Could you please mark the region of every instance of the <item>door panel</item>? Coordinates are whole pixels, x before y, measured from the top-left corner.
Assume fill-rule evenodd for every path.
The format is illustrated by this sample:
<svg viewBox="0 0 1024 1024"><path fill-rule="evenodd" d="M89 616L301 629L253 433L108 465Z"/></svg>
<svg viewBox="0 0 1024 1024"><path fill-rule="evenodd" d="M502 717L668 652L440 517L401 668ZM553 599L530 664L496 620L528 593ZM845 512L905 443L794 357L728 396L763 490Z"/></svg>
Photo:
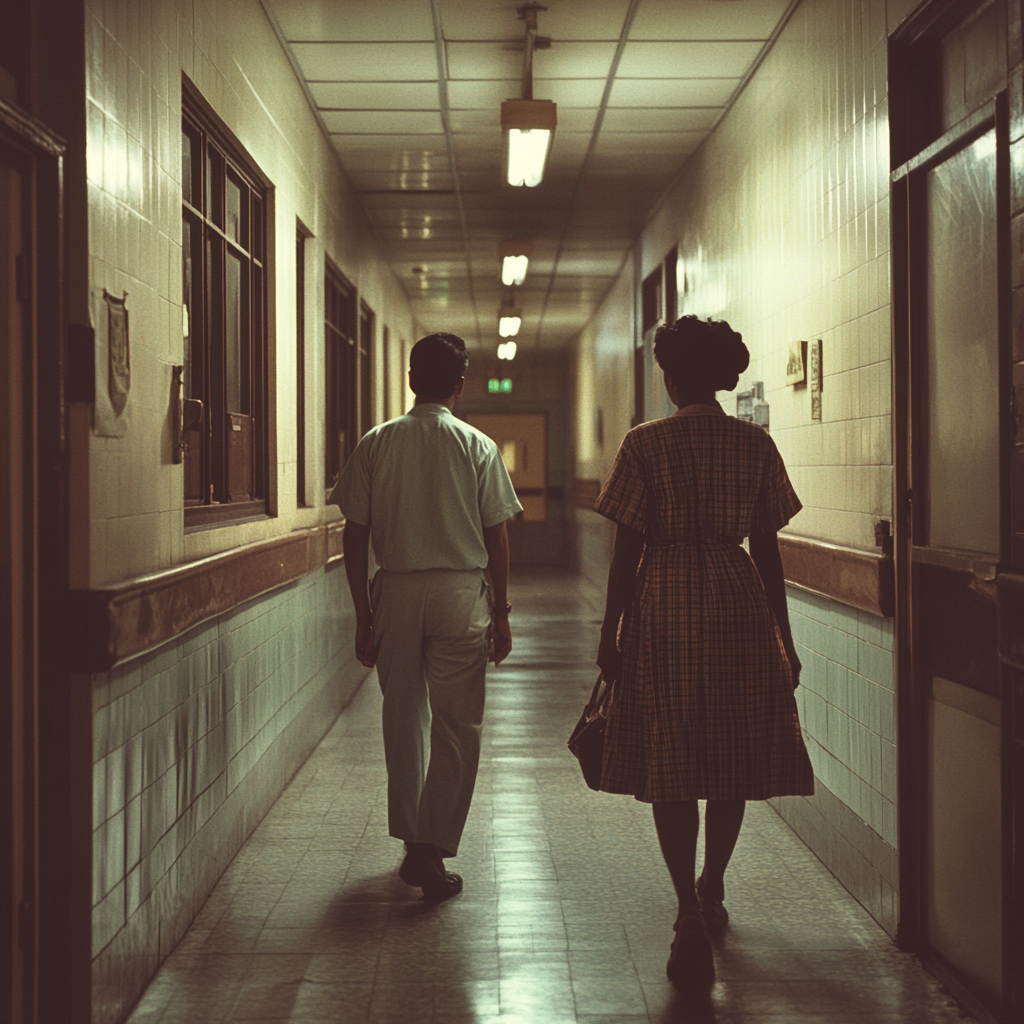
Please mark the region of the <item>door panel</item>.
<svg viewBox="0 0 1024 1024"><path fill-rule="evenodd" d="M925 174L927 233L927 441L926 458L928 489L925 513L927 542L931 546L987 552L999 551L998 284L996 194L996 139L994 128Z"/></svg>
<svg viewBox="0 0 1024 1024"><path fill-rule="evenodd" d="M993 116L909 174L909 186L911 469L913 501L910 600L918 734L920 738L920 930L925 949L973 991L994 1005L1001 994L1002 814L996 587L1001 531L999 359L1000 355L1000 303L997 133Z"/></svg>
<svg viewBox="0 0 1024 1024"><path fill-rule="evenodd" d="M982 987L994 999L1001 991L1001 947L999 923L1001 908L1001 802L998 784L1000 765L1000 708L998 699L934 676L927 714L928 782L927 809L932 841L927 850L929 940L934 948Z"/></svg>

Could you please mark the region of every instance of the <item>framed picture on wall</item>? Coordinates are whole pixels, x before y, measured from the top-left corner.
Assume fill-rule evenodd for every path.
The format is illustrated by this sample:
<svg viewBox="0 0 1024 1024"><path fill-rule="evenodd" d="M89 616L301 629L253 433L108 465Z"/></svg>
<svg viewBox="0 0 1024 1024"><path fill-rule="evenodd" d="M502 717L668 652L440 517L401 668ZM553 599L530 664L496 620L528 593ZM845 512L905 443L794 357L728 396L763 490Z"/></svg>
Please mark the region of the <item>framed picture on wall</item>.
<svg viewBox="0 0 1024 1024"><path fill-rule="evenodd" d="M788 349L788 355L786 371L786 385L796 385L806 382L807 342L798 340L790 343Z"/></svg>

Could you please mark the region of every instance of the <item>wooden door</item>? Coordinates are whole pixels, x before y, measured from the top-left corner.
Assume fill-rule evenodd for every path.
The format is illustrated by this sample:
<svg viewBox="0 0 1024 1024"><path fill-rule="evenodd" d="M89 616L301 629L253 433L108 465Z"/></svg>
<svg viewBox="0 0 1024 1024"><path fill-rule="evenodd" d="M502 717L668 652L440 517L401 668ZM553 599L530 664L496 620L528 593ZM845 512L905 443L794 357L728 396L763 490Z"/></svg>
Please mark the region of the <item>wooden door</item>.
<svg viewBox="0 0 1024 1024"><path fill-rule="evenodd" d="M1006 98L1006 7L996 3L925 4L892 47L892 193L897 463L899 595L897 617L899 748L900 935L958 995L999 1015L1004 1004L1004 936L1008 826L1003 743L1007 713L1005 674L999 655L999 576L1008 566L1007 356L1009 333L1009 119Z"/></svg>

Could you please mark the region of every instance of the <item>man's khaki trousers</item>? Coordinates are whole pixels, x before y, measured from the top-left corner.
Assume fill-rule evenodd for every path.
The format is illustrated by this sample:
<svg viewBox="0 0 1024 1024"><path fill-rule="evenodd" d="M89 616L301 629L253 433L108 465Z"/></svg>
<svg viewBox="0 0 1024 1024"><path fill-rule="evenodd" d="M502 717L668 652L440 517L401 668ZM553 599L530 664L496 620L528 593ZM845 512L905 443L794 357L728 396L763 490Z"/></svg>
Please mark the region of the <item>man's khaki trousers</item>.
<svg viewBox="0 0 1024 1024"><path fill-rule="evenodd" d="M456 855L473 794L479 759L490 621L490 606L482 570L461 571L440 569L401 573L378 570L372 582L373 624L379 680L383 696L383 735L388 778L389 835L404 841L435 844L448 856Z"/></svg>

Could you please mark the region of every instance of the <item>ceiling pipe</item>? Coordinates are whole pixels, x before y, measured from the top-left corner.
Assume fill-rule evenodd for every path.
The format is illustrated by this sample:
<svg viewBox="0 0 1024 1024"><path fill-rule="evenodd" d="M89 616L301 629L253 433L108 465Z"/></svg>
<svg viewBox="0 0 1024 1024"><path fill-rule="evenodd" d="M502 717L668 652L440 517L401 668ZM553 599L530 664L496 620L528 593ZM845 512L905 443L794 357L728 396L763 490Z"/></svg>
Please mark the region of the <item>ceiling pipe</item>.
<svg viewBox="0 0 1024 1024"><path fill-rule="evenodd" d="M551 41L550 37L538 36L537 14L541 11L546 11L548 7L535 3L529 3L517 8L519 16L526 24L526 35L522 79L521 99L533 100L533 57L535 49L550 49Z"/></svg>

